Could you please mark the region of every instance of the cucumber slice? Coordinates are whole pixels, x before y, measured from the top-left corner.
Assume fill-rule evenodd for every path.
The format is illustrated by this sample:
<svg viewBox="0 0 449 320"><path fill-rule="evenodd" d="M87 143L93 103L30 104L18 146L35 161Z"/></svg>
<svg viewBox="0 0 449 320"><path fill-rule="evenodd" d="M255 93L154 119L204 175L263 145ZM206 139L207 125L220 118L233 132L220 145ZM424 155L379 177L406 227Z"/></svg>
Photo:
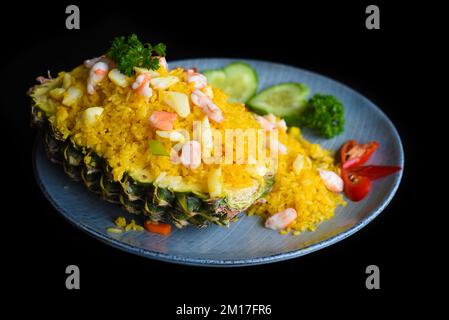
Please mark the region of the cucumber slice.
<svg viewBox="0 0 449 320"><path fill-rule="evenodd" d="M222 69L212 70L206 70L202 73L207 77L209 83L225 92L229 97L229 102L238 102L245 103L257 92L258 84L258 79L256 71L248 64L240 62L233 62Z"/></svg>
<svg viewBox="0 0 449 320"><path fill-rule="evenodd" d="M226 73L221 69L217 69L215 70L206 70L202 72L204 76L206 76L207 79L209 83L218 88L221 89L225 88L226 84Z"/></svg>
<svg viewBox="0 0 449 320"><path fill-rule="evenodd" d="M251 99L248 103L248 107L258 114L270 114L270 113L285 119L288 125L294 124L298 119L300 115L307 105L307 97L310 91L306 85L301 83L283 83L281 84L275 85L265 89Z"/></svg>

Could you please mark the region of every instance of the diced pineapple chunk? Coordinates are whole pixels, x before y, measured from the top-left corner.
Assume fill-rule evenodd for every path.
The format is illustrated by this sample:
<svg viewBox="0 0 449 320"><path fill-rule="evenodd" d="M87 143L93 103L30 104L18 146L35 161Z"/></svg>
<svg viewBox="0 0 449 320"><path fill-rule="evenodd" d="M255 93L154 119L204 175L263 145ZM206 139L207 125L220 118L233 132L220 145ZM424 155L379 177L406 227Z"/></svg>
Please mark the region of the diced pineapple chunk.
<svg viewBox="0 0 449 320"><path fill-rule="evenodd" d="M168 105L174 110L176 111L178 115L184 118L187 117L190 113L190 108L189 99L187 95L183 93L175 92L164 92L163 97L163 101Z"/></svg>
<svg viewBox="0 0 449 320"><path fill-rule="evenodd" d="M258 165L256 167L256 173L260 176L262 177L265 176L268 170L266 166Z"/></svg>
<svg viewBox="0 0 449 320"><path fill-rule="evenodd" d="M151 85L156 89L166 89L170 87L172 85L178 82L179 82L179 78L174 76L167 76L163 77L151 78Z"/></svg>
<svg viewBox="0 0 449 320"><path fill-rule="evenodd" d="M64 97L65 89L63 88L54 88L56 89L52 89L49 93L50 97L51 97L56 100L61 101Z"/></svg>
<svg viewBox="0 0 449 320"><path fill-rule="evenodd" d="M221 196L223 192L222 179L222 172L221 167L219 167L211 170L208 175L208 188L210 196L210 198L216 198Z"/></svg>
<svg viewBox="0 0 449 320"><path fill-rule="evenodd" d="M213 147L213 138L210 123L207 116L206 116L202 119L201 124L201 136L202 148L203 156L208 157L210 158Z"/></svg>
<svg viewBox="0 0 449 320"><path fill-rule="evenodd" d="M163 138L166 138L173 142L184 142L186 139L183 134L175 130L167 131L163 131L157 130L156 133L159 136Z"/></svg>
<svg viewBox="0 0 449 320"><path fill-rule="evenodd" d="M58 108L56 114L56 121L59 123L63 123L69 116L69 114L66 107L62 107L62 106Z"/></svg>
<svg viewBox="0 0 449 320"><path fill-rule="evenodd" d="M135 67L133 68L137 75L144 74L142 73L146 73L150 74L151 77L155 78L160 76L160 74L156 71L150 69L138 67Z"/></svg>
<svg viewBox="0 0 449 320"><path fill-rule="evenodd" d="M63 80L63 88L65 89L67 89L71 86L73 81L71 76L68 72L64 73Z"/></svg>
<svg viewBox="0 0 449 320"><path fill-rule="evenodd" d="M298 154L298 155L293 163L293 169L296 174L300 174L300 173L302 170L303 169L305 160L303 155L302 154Z"/></svg>
<svg viewBox="0 0 449 320"><path fill-rule="evenodd" d="M66 92L63 99L62 103L67 106L73 106L79 99L82 95L82 91L79 88L75 87L69 87Z"/></svg>
<svg viewBox="0 0 449 320"><path fill-rule="evenodd" d="M86 124L90 125L94 124L101 115L102 114L104 109L101 107L91 107L84 110L82 117Z"/></svg>
<svg viewBox="0 0 449 320"><path fill-rule="evenodd" d="M109 79L115 84L121 87L126 87L129 85L129 81L128 78L117 69L112 69L108 74Z"/></svg>

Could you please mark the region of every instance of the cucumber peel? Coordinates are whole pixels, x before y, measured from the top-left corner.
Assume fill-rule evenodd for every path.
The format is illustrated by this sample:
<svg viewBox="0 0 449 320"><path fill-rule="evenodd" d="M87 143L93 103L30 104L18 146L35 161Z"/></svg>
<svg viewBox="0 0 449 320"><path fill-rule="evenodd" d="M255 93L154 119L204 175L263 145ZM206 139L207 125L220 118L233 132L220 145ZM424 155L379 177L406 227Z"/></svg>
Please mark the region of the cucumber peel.
<svg viewBox="0 0 449 320"><path fill-rule="evenodd" d="M215 87L219 88L229 96L229 102L235 102L245 103L257 92L258 84L258 79L256 71L248 64L241 62L233 62L221 69L205 70L202 72L207 78L209 83Z"/></svg>
<svg viewBox="0 0 449 320"><path fill-rule="evenodd" d="M307 106L307 98L310 92L309 88L305 84L289 82L290 83L282 83L265 89L251 99L247 104L250 109L257 113L262 115L269 114L273 114L282 118L286 121L287 125L297 125L301 114Z"/></svg>

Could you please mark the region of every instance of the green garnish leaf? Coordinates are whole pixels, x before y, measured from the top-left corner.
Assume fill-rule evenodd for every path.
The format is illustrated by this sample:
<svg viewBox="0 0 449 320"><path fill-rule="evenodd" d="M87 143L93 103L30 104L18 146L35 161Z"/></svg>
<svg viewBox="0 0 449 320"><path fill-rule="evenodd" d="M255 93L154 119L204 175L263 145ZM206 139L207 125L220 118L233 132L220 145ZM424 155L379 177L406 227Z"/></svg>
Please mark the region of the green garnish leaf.
<svg viewBox="0 0 449 320"><path fill-rule="evenodd" d="M331 138L343 132L344 130L344 107L342 103L333 96L329 95L315 94L309 101L308 106L301 116L301 122L302 126L314 129L322 136L326 138Z"/></svg>
<svg viewBox="0 0 449 320"><path fill-rule="evenodd" d="M169 154L165 148L162 142L161 142L157 140L150 140L149 142L149 146L151 154L161 156L169 156Z"/></svg>
<svg viewBox="0 0 449 320"><path fill-rule="evenodd" d="M165 44L161 43L158 44L153 47L151 44L147 43L142 44L136 35L134 33L126 39L124 36L116 37L113 41L111 47L106 54L110 58L116 62L120 71L128 76L132 75L134 67L138 67L147 68L153 70L157 70L159 67L159 57L166 56L166 48Z"/></svg>

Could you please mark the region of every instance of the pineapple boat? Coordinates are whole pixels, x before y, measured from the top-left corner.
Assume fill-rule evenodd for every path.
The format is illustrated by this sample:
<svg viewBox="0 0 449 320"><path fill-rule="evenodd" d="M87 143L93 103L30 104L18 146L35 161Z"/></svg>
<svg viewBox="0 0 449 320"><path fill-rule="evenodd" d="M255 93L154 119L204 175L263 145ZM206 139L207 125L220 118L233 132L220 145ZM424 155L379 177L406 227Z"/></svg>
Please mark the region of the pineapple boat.
<svg viewBox="0 0 449 320"><path fill-rule="evenodd" d="M273 229L284 229L301 231L313 229L315 224L332 216L335 207L342 202L341 197L327 186L319 170L332 174L336 170L329 152L302 139L297 127L287 131L284 121L271 115L263 117L253 114L241 103L231 102L222 91L208 84L206 77L193 69L174 68L170 70L165 59L165 46L161 44L156 46L144 45L134 35L126 39L117 37L106 55L89 60L69 72L60 72L56 78L38 77L39 84L30 89L29 94L32 99L32 123L43 128L44 143L49 159L62 165L69 178L83 181L87 188L109 201L120 203L127 212L146 215L152 223L170 222L180 228L190 224L200 227L212 223L226 227L240 212L247 211L268 217L266 226ZM216 155L216 136L225 137L228 130L252 130L269 132L279 129L279 136L266 143L271 156L240 163L233 155L230 162L204 161ZM250 143L245 141L242 149L247 151ZM218 147L226 148L224 141L219 140Z"/></svg>

